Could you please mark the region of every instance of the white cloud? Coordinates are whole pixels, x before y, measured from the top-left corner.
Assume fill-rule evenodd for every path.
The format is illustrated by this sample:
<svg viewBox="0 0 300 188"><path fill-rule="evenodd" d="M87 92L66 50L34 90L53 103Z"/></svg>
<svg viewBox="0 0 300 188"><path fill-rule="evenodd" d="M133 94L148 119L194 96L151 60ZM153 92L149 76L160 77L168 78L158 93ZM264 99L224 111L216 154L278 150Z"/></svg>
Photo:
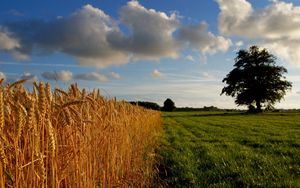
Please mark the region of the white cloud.
<svg viewBox="0 0 300 188"><path fill-rule="evenodd" d="M121 79L121 77L118 73L112 72L111 71L110 76L114 79Z"/></svg>
<svg viewBox="0 0 300 188"><path fill-rule="evenodd" d="M0 26L0 50L10 50L20 47L20 45L18 41L14 38L11 35L10 37L10 33L5 30L5 29Z"/></svg>
<svg viewBox="0 0 300 188"><path fill-rule="evenodd" d="M36 82L38 80L36 75L34 75L29 72L26 72L22 74L19 79L21 80L26 79L28 83L29 81L29 83L32 82Z"/></svg>
<svg viewBox="0 0 300 188"><path fill-rule="evenodd" d="M219 30L224 34L237 34L241 28L240 27L240 26L252 13L253 12L251 4L245 0L217 0L218 4L219 2L219 7L221 11L219 17ZM248 25L245 29L245 30L250 29Z"/></svg>
<svg viewBox="0 0 300 188"><path fill-rule="evenodd" d="M104 82L108 81L108 78L106 76L96 72L90 72L92 73L79 74L75 75L74 78L79 80L94 81L100 81Z"/></svg>
<svg viewBox="0 0 300 188"><path fill-rule="evenodd" d="M156 69L151 73L152 77L156 78L160 78L164 75L158 70Z"/></svg>
<svg viewBox="0 0 300 188"><path fill-rule="evenodd" d="M48 80L54 80L67 81L71 80L73 75L72 72L63 70L60 71L47 72L43 72L42 74L42 77Z"/></svg>
<svg viewBox="0 0 300 188"><path fill-rule="evenodd" d="M299 45L300 39L300 6L296 6L291 3L287 3L282 1L272 1L271 4L263 9L255 10L249 2L245 0L218 0L221 11L219 17L219 29L223 34L230 35L236 35L254 40L260 39L261 41L260 45L268 48L279 57L288 62L300 66L300 49Z"/></svg>
<svg viewBox="0 0 300 188"><path fill-rule="evenodd" d="M188 55L187 54L186 59L192 62L195 62L195 60L193 56L192 55Z"/></svg>
<svg viewBox="0 0 300 188"><path fill-rule="evenodd" d="M275 55L288 62L289 62L294 65L300 67L300 45L299 47L300 41L300 37L299 40L286 40L282 39L274 40L267 40L261 45L264 47L271 50L271 51L275 53Z"/></svg>
<svg viewBox="0 0 300 188"><path fill-rule="evenodd" d="M207 54L211 55L216 53L219 52L224 52L228 50L232 43L231 40L221 36L216 36L212 33L207 31L207 29L208 25L204 22L201 23L197 25L193 25L183 26L178 32L178 40L182 42L184 44L193 49L199 50L202 54L206 55Z"/></svg>
<svg viewBox="0 0 300 188"><path fill-rule="evenodd" d="M4 79L5 82L6 79L6 75L2 72L0 72L0 80L3 79Z"/></svg>
<svg viewBox="0 0 300 188"><path fill-rule="evenodd" d="M141 5L136 1L132 0L127 3L127 5L122 8L120 12L120 19L124 24L128 26L132 34L128 36L119 36L120 40L119 41L113 40L112 41L117 47L121 47L126 49L135 55L139 58L143 58L156 60L162 57L167 57L176 58L178 55L179 46L172 36L173 32L179 27L179 22L176 17L175 13L171 14L170 16L163 12L160 12L153 9L147 9Z"/></svg>

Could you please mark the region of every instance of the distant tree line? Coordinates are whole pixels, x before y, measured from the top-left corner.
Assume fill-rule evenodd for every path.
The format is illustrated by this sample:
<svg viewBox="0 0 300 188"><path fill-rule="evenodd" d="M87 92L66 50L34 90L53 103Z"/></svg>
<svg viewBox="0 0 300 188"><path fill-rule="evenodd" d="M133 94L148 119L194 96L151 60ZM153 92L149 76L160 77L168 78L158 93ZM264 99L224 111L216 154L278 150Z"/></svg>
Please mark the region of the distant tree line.
<svg viewBox="0 0 300 188"><path fill-rule="evenodd" d="M160 107L157 103L145 101L131 101L130 103L133 105L137 105L145 108L154 110L169 111L174 111L176 109L175 104L172 100L168 98L168 99L165 100L163 107Z"/></svg>
<svg viewBox="0 0 300 188"><path fill-rule="evenodd" d="M175 111L208 111L206 112L212 111L210 112L217 111L242 111L244 110L230 109L221 109L217 107L213 106L205 106L201 108L185 107L176 107L174 102L170 99L168 99L170 98L166 99L163 106L162 107L158 104L153 102L143 101L133 101L129 102L133 105L136 105L149 109L161 111L168 111L166 112Z"/></svg>
<svg viewBox="0 0 300 188"><path fill-rule="evenodd" d="M157 110L161 110L161 108L157 103L144 101L131 101L130 103L133 105L137 105L148 109Z"/></svg>
<svg viewBox="0 0 300 188"><path fill-rule="evenodd" d="M224 109L220 109L214 106L205 106L201 108L185 107L177 108L176 111L224 111Z"/></svg>

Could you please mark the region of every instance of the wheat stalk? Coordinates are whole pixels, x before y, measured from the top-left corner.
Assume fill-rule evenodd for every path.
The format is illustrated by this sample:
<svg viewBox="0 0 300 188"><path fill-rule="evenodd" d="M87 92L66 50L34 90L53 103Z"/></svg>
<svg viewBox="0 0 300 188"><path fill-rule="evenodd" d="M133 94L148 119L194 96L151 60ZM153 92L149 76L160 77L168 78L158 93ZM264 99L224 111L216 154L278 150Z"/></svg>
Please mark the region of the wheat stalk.
<svg viewBox="0 0 300 188"><path fill-rule="evenodd" d="M71 106L81 104L87 101L81 100L75 100L73 101L67 102L63 104L59 107L64 108Z"/></svg>
<svg viewBox="0 0 300 188"><path fill-rule="evenodd" d="M4 89L0 88L0 130L2 130L4 126L5 121L4 117L5 119L4 114L4 107L3 94L3 90Z"/></svg>
<svg viewBox="0 0 300 188"><path fill-rule="evenodd" d="M55 91L55 93L59 92L60 93L64 95L64 96L68 96L68 93L58 88L56 88Z"/></svg>
<svg viewBox="0 0 300 188"><path fill-rule="evenodd" d="M27 80L26 79L22 79L22 80L17 81L10 85L7 89L8 90L10 90L12 88L22 84L26 82Z"/></svg>

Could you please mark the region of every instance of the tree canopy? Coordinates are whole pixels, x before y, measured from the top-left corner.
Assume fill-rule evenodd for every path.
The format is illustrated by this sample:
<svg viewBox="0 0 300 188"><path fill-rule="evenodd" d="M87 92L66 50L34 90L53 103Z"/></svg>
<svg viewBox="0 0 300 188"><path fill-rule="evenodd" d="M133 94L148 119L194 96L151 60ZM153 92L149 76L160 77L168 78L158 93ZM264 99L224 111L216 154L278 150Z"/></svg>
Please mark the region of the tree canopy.
<svg viewBox="0 0 300 188"><path fill-rule="evenodd" d="M221 95L225 94L229 96L235 97L235 103L238 105L247 105L249 109L253 109L256 105L255 111L262 112L262 105L265 105L265 107L273 106L275 103L280 101L286 93L286 91L292 87L292 83L286 80L286 78L282 75L288 71L282 66L277 66L275 60L276 60L275 56L271 54L265 49L260 49L256 46L252 46L247 50L241 50L237 52L237 56L235 59L234 69L222 80L226 85L222 90Z"/></svg>
<svg viewBox="0 0 300 188"><path fill-rule="evenodd" d="M169 112L173 111L176 107L175 108L175 103L169 98L168 98L164 101L164 105L162 109L164 111L169 111Z"/></svg>

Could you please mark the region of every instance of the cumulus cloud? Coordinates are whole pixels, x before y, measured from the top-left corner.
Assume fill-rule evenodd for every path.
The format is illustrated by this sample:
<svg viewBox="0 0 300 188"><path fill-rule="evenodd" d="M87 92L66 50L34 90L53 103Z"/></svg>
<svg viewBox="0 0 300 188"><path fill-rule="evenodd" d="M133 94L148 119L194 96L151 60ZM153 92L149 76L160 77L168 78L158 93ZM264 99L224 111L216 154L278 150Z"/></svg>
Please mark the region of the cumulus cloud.
<svg viewBox="0 0 300 188"><path fill-rule="evenodd" d="M0 50L12 50L12 49L20 47L20 45L18 41L14 38L11 35L8 31L0 26Z"/></svg>
<svg viewBox="0 0 300 188"><path fill-rule="evenodd" d="M194 25L183 26L183 27L179 29L178 34L178 40L180 41L189 47L198 50L204 54L204 55L209 54L214 54L218 52L224 52L228 50L232 43L231 40L221 36L216 36L212 33L207 31L207 29L208 25L204 22L202 22L202 23Z"/></svg>
<svg viewBox="0 0 300 188"><path fill-rule="evenodd" d="M6 75L2 72L0 72L0 80L3 79L4 79L5 82L6 79Z"/></svg>
<svg viewBox="0 0 300 188"><path fill-rule="evenodd" d="M160 71L156 69L151 73L152 77L157 78L161 78L163 75L164 74L160 72Z"/></svg>
<svg viewBox="0 0 300 188"><path fill-rule="evenodd" d="M121 22L128 26L132 34L126 37L119 36L123 40L116 41L114 40L112 41L115 46L127 49L131 52L142 58L153 59L158 59L162 57L172 57L174 58L178 56L178 51L179 47L172 35L175 30L179 27L179 22L176 17L176 13L172 13L169 17L166 13L157 11L153 9L147 9L138 3L138 1L129 1L126 6L123 7L120 12L120 18Z"/></svg>
<svg viewBox="0 0 300 188"><path fill-rule="evenodd" d="M42 73L42 77L48 80L54 80L67 81L71 80L73 76L72 72L64 70L60 70L62 71L45 72Z"/></svg>
<svg viewBox="0 0 300 188"><path fill-rule="evenodd" d="M96 72L90 72L92 73L79 74L75 75L74 78L79 80L94 81L100 81L104 82L108 81L108 78L106 76Z"/></svg>
<svg viewBox="0 0 300 188"><path fill-rule="evenodd" d="M19 39L21 43L21 48L17 49L19 53L28 55L34 52L34 48L37 52L37 53L42 55L51 53L56 51L60 51L70 55L74 56L78 59L80 64L91 65L100 67L104 67L111 64L120 64L128 62L128 55L124 52L112 48L107 39L108 34L112 32L117 32L119 29L112 18L104 13L103 11L90 5L85 5L81 9L76 11L68 17L55 19L50 21L31 21L15 22L7 24L6 26L10 31L14 33L15 37Z"/></svg>
<svg viewBox="0 0 300 188"><path fill-rule="evenodd" d="M282 39L274 40L266 40L262 45L267 48L271 50L273 52L279 57L286 61L291 63L296 66L300 67L300 45L299 47L300 42L300 38L297 40L286 40Z"/></svg>
<svg viewBox="0 0 300 188"><path fill-rule="evenodd" d="M118 73L112 72L111 71L110 76L114 79L121 79L121 77Z"/></svg>
<svg viewBox="0 0 300 188"><path fill-rule="evenodd" d="M29 59L31 55L48 55L58 51L72 56L76 58L80 64L94 66L102 68L111 65L119 65L127 63L132 60L158 60L162 58L177 58L182 50L187 47L197 50L204 54L212 54L227 50L230 45L230 40L207 31L207 24L192 25L184 26L180 22L176 12L170 14L152 9L148 9L143 6L138 1L130 0L120 10L120 16L117 21L100 9L88 4L68 16L60 17L50 20L30 20L7 23L0 27L0 48L9 51L15 59L24 60ZM123 32L119 25L126 26L129 32Z"/></svg>
<svg viewBox="0 0 300 188"><path fill-rule="evenodd" d="M291 63L300 65L300 49L299 45L300 39L300 6L296 6L291 3L287 3L279 0L277 1L272 1L270 5L260 10L255 10L249 2L245 0L218 0L221 11L219 15L219 30L226 35L235 35L244 37L250 39L256 40L258 39L262 41L260 45L268 48L278 56Z"/></svg>

